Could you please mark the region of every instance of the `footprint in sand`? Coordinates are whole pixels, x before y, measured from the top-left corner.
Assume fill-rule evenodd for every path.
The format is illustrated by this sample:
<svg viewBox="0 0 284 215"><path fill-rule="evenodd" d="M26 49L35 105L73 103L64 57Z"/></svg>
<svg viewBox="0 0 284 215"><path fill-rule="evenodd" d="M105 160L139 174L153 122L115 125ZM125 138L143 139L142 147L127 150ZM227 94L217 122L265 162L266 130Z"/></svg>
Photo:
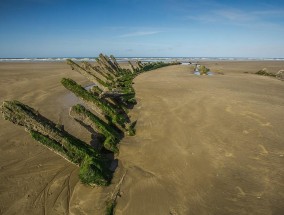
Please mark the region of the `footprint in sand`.
<svg viewBox="0 0 284 215"><path fill-rule="evenodd" d="M234 156L233 153L227 152L225 153L225 157L233 157Z"/></svg>
<svg viewBox="0 0 284 215"><path fill-rule="evenodd" d="M260 154L265 155L267 155L269 153L263 145L260 144L258 145L260 149Z"/></svg>
<svg viewBox="0 0 284 215"><path fill-rule="evenodd" d="M235 112L232 111L232 107L230 105L226 107L225 110L226 112L234 114L233 113Z"/></svg>
<svg viewBox="0 0 284 215"><path fill-rule="evenodd" d="M172 215L178 215L178 213L174 210L176 209L171 208L169 214Z"/></svg>
<svg viewBox="0 0 284 215"><path fill-rule="evenodd" d="M246 196L246 194L242 189L241 187L237 186L235 188L238 192L238 194L236 194L240 197L242 197Z"/></svg>
<svg viewBox="0 0 284 215"><path fill-rule="evenodd" d="M244 111L240 112L240 115L245 117L248 118L249 118L257 122L260 126L267 127L272 127L271 123L266 121L265 117L262 116L256 113L248 111ZM230 105L228 105L225 109L226 112L233 114L236 113L232 110L232 106ZM244 131L245 134L248 131Z"/></svg>
<svg viewBox="0 0 284 215"><path fill-rule="evenodd" d="M252 112L246 111L244 111L240 113L240 115L251 119L255 121L260 125L264 127L272 127L271 123L269 122L265 122L266 120L264 119L266 118L258 114Z"/></svg>

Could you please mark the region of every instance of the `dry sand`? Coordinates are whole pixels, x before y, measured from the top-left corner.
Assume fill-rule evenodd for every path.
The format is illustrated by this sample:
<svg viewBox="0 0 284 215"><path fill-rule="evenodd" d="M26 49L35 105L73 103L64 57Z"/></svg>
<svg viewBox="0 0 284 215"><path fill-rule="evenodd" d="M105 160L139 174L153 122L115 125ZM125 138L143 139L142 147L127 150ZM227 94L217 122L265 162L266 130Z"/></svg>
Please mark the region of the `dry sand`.
<svg viewBox="0 0 284 215"><path fill-rule="evenodd" d="M272 73L284 68L284 62L204 62L208 67L225 74L212 76L197 76L190 74L190 66L171 66L140 75L134 80L138 103L131 112L133 119L137 119L137 136L124 138L120 144L119 167L113 180L113 185L107 188L92 188L81 185L77 175L78 171L77 167L67 162L31 139L24 129L0 118L0 169L0 214L102 214L105 201L122 175L127 172L121 187L121 196L117 201L116 214L143 215L174 214L251 214L276 215L284 214L284 173L283 168L284 144L284 82L273 78L243 73L257 71L265 67ZM84 85L89 84L83 77L69 69L65 63L0 63L0 103L4 100L16 99L36 108L44 115L53 120L64 124L66 129L86 141L90 141L90 134L68 117L68 108L74 102L71 95L60 84L60 78L69 76Z"/></svg>

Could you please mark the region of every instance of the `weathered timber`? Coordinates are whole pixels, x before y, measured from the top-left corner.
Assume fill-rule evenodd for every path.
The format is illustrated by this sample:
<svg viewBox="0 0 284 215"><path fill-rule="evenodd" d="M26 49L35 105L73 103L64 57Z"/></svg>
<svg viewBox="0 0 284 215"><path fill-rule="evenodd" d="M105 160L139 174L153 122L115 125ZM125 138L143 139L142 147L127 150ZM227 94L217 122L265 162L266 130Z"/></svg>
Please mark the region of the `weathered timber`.
<svg viewBox="0 0 284 215"><path fill-rule="evenodd" d="M141 61L136 61L136 63L141 70L143 70L144 65L143 65Z"/></svg>
<svg viewBox="0 0 284 215"><path fill-rule="evenodd" d="M100 57L96 59L98 64L101 68L103 70L106 72L108 72L108 73L113 75L114 77L118 77L118 74L115 69L114 71L113 68L111 68L108 64L106 60L100 56Z"/></svg>
<svg viewBox="0 0 284 215"><path fill-rule="evenodd" d="M99 97L102 98L115 98L128 97L132 96L133 98L135 95L135 93L133 92L129 93L125 93L120 91L108 91L100 93Z"/></svg>
<svg viewBox="0 0 284 215"><path fill-rule="evenodd" d="M77 84L74 80L70 79L63 78L61 82L65 88L69 90L75 94L78 97L84 101L90 102L94 104L100 111L110 119L111 122L120 128L120 127L125 128L125 123L127 123L128 119L123 115L118 112L120 111L116 109L105 100L100 99L99 97L83 88L81 85ZM94 108L95 111L99 110L95 108Z"/></svg>
<svg viewBox="0 0 284 215"><path fill-rule="evenodd" d="M133 64L132 65L131 61L128 61L129 65L130 65L132 70L132 74L134 74L138 72L139 68L135 68Z"/></svg>
<svg viewBox="0 0 284 215"><path fill-rule="evenodd" d="M91 75L95 76L103 81L107 83L108 82L113 82L113 77L111 76L107 73L99 66L92 65L92 64L86 61L82 61L82 63L81 67L91 74Z"/></svg>
<svg viewBox="0 0 284 215"><path fill-rule="evenodd" d="M280 80L284 81L284 70L279 70L276 74L276 78Z"/></svg>
<svg viewBox="0 0 284 215"><path fill-rule="evenodd" d="M121 68L116 66L112 60L111 58L106 55L104 55L105 58L109 66L114 70L119 73L119 72Z"/></svg>
<svg viewBox="0 0 284 215"><path fill-rule="evenodd" d="M113 76L109 73L105 72L106 71L99 66L94 66L92 67L95 73L96 72L98 73L108 81L110 82L114 82L115 78L115 76Z"/></svg>
<svg viewBox="0 0 284 215"><path fill-rule="evenodd" d="M95 184L102 185L108 185L111 179L112 173L109 169L111 161L103 154L106 150L100 150L102 145L108 150L117 153L118 149L117 145L124 134L135 135L135 122L131 123L127 113L129 108L136 104L134 87L132 87L134 78L141 73L166 66L180 64L179 62L167 63L161 62L143 63L139 61L134 65L130 62L131 69L121 68L114 57L101 54L96 60L98 64L94 65L87 62L82 62L81 66L71 60L66 60L73 70L75 70L86 77L96 85L88 91L71 79L63 78L61 81L64 87L72 92L95 110L94 113L81 105L75 105L70 110L70 114L74 119L91 132L93 137L97 137L97 145L99 149L94 148L65 131L63 125L56 124L42 116L36 111L28 106L16 101L4 102L1 108L4 118L14 123L25 127L33 138L64 158L80 167L79 177L82 182L91 185Z"/></svg>
<svg viewBox="0 0 284 215"><path fill-rule="evenodd" d="M99 95L100 94L104 92L98 87L96 86L93 86L90 91Z"/></svg>
<svg viewBox="0 0 284 215"><path fill-rule="evenodd" d="M110 125L106 123L97 116L83 106L79 104L77 104L70 109L70 116L71 116L78 121L81 121L90 126L97 132L101 134L105 137L105 139L103 143L104 147L109 150L116 153L118 150L117 145L121 136L122 135Z"/></svg>
<svg viewBox="0 0 284 215"><path fill-rule="evenodd" d="M100 58L96 58L96 61L100 70L104 72L113 77L113 79L116 79L117 75L110 67L106 66Z"/></svg>
<svg viewBox="0 0 284 215"><path fill-rule="evenodd" d="M181 63L179 62L172 62L168 63L162 62L151 62L143 63L139 61L137 62L138 66L142 69L137 73L146 72L152 70L153 70L167 66L175 65L179 65Z"/></svg>
<svg viewBox="0 0 284 215"><path fill-rule="evenodd" d="M87 78L92 82L96 84L98 87L104 91L110 90L109 89L109 84L105 82L97 76L86 70L70 59L67 59L67 64L70 65L72 69L73 69Z"/></svg>
<svg viewBox="0 0 284 215"><path fill-rule="evenodd" d="M92 67L90 63L86 61L82 61L81 67L88 72L91 72Z"/></svg>
<svg viewBox="0 0 284 215"><path fill-rule="evenodd" d="M118 64L114 56L112 55L110 55L110 57L113 63L119 71L119 69L121 69L120 65Z"/></svg>
<svg viewBox="0 0 284 215"><path fill-rule="evenodd" d="M111 69L112 72L117 76L119 75L119 71L115 66L109 59L109 58L101 53L99 56L99 58L103 65L107 68Z"/></svg>
<svg viewBox="0 0 284 215"><path fill-rule="evenodd" d="M107 103L108 101L110 105L113 105L113 108L117 109L119 113L127 112L127 108L125 108L129 105L126 101L127 99L120 98L124 96L125 98L131 94L127 93L129 94L124 93L120 93L123 95L119 96L117 96L114 93L118 91L108 91L104 92L97 87L98 86L94 86L90 89L90 93L91 92L97 96L99 96L102 100L106 100ZM110 94L114 94L113 96L109 95ZM93 106L91 105L93 104L89 103L90 106ZM132 96L134 96L133 94L132 92ZM98 112L101 113L101 111Z"/></svg>
<svg viewBox="0 0 284 215"><path fill-rule="evenodd" d="M17 125L24 126L33 138L61 156L73 163L80 166L80 170L79 177L82 182L91 185L95 184L102 185L107 185L110 181L112 173L108 168L111 161L101 154L89 145L73 136L62 128L40 114L32 108L17 101L5 101L1 107L1 111L3 114L4 119L8 120Z"/></svg>

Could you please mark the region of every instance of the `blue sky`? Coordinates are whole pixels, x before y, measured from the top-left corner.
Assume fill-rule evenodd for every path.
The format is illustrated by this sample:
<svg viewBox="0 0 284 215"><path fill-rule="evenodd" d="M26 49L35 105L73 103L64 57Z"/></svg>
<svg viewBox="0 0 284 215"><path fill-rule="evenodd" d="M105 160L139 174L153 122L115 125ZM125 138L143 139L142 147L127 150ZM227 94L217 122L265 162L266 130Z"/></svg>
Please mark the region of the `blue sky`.
<svg viewBox="0 0 284 215"><path fill-rule="evenodd" d="M185 0L80 0L1 0L0 7L0 57L53 57L96 56L101 52L109 55L134 57L135 56L171 56L175 57L179 56L236 57L284 57L284 0L260 0L256 1L246 0L231 1L227 0L201 0L197 1Z"/></svg>

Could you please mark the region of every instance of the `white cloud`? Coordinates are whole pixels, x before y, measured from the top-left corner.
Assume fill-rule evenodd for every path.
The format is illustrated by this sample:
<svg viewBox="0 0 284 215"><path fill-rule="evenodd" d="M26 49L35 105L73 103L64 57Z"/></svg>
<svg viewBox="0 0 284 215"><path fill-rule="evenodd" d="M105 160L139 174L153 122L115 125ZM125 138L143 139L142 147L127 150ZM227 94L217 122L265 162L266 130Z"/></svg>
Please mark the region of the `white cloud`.
<svg viewBox="0 0 284 215"><path fill-rule="evenodd" d="M157 34L161 32L162 31L137 31L133 32L125 34L120 35L119 37L125 38L126 37L132 37L143 36Z"/></svg>
<svg viewBox="0 0 284 215"><path fill-rule="evenodd" d="M264 16L268 16L277 17L282 16L283 18L284 14L284 10L263 10L261 11L253 11L252 13L255 15Z"/></svg>
<svg viewBox="0 0 284 215"><path fill-rule="evenodd" d="M200 14L202 15L193 15L195 16L191 15L186 17L186 19L192 20L204 23L215 22L219 20L215 19L217 18L211 15L206 15Z"/></svg>
<svg viewBox="0 0 284 215"><path fill-rule="evenodd" d="M212 12L219 17L230 21L244 22L249 21L253 21L257 19L257 16L253 15L252 13L238 10L219 10Z"/></svg>
<svg viewBox="0 0 284 215"><path fill-rule="evenodd" d="M257 10L253 11L245 10L239 10L227 8L220 10L212 10L205 14L198 14L194 16L187 16L186 19L193 20L202 23L210 24L211 23L223 24L227 24L246 27L253 28L263 28L278 29L284 26L280 23L271 20L274 18L284 17L284 10Z"/></svg>

